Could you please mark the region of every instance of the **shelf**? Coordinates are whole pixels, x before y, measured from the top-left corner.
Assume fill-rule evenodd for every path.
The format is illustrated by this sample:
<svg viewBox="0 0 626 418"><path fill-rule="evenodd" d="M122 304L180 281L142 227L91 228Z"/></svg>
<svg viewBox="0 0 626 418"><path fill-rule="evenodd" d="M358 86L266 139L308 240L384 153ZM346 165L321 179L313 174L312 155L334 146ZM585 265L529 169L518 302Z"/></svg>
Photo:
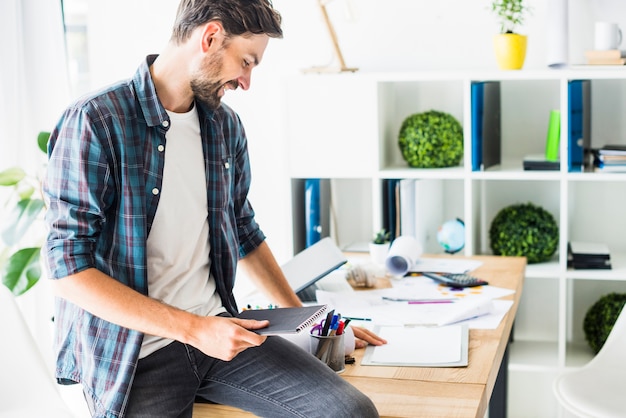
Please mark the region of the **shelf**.
<svg viewBox="0 0 626 418"><path fill-rule="evenodd" d="M483 180L507 180L516 181L520 180L549 181L557 181L562 178L562 174L558 171L523 170L521 160L515 161L507 161L500 165L493 166L484 171L473 171L470 175L472 179Z"/></svg>
<svg viewBox="0 0 626 418"><path fill-rule="evenodd" d="M569 279L607 280L610 281L615 280L622 281L626 281L626 254L620 253L611 253L611 260L612 268L607 270L595 269L576 269L576 270L569 268L564 275Z"/></svg>
<svg viewBox="0 0 626 418"><path fill-rule="evenodd" d="M408 179L412 178L431 179L464 179L466 175L463 167L454 167L430 169L411 168L404 166L398 166L396 165L379 171L379 177L382 179Z"/></svg>
<svg viewBox="0 0 626 418"><path fill-rule="evenodd" d="M290 178L317 177L334 179L336 196L333 200L336 237L341 245L367 241L373 232L396 221L398 215L393 203L414 201L425 251L431 253L442 252L436 238L437 229L446 219L461 218L465 223L465 255L491 254L489 230L495 215L507 205L533 203L552 214L559 227L559 249L549 262L527 265L525 281L513 331L509 367L516 379L511 388L523 381L531 382L532 390L516 396L524 402L553 401L550 389L554 377L564 369L581 367L593 357L586 343L582 326L586 312L600 297L610 292L626 292L626 223L622 221L626 198L626 173L569 172L570 158L578 160L576 140L569 141L571 129L581 138L589 125L591 148L598 148L607 144L626 144L626 120L621 115L626 106L626 69L578 68L561 70L401 72L300 76L289 92ZM459 166L439 169L409 168L399 149L397 137L402 121L410 114L436 110L453 115L463 126L464 155ZM568 241L606 242L611 252L612 270L568 270L566 245ZM560 169L555 171L523 171L523 157L544 153L550 116L553 109L561 112ZM487 140L482 144L500 153L500 163L479 171L473 171L472 151L481 149L475 141L481 130ZM581 93L571 87L572 80L585 80L583 102L592 104L577 113L569 110L570 97ZM425 191L415 194L421 198L410 200L410 181L402 182L405 189L395 186L405 180L419 180ZM559 416L557 412L538 404L540 416ZM500 82L490 84L481 104L480 85L482 81ZM472 106L483 106L483 112L496 117L484 118ZM483 162L493 156L484 153Z"/></svg>
<svg viewBox="0 0 626 418"><path fill-rule="evenodd" d="M622 182L626 181L626 173L617 173L595 172L584 172L578 173L572 172L574 173L567 173L566 180L574 182Z"/></svg>
<svg viewBox="0 0 626 418"><path fill-rule="evenodd" d="M560 266L558 260L553 260L548 262L532 264L527 264L526 269L526 278L541 278L552 279L550 278L558 279L560 275Z"/></svg>

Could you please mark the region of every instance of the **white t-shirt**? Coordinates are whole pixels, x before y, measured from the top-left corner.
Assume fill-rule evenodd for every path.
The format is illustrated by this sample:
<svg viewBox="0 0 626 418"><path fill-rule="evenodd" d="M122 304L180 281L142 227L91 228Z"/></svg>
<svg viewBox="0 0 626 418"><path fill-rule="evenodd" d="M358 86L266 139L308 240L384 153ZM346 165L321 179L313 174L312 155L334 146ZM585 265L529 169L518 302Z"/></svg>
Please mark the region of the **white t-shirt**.
<svg viewBox="0 0 626 418"><path fill-rule="evenodd" d="M147 263L149 296L165 303L202 316L215 315L225 311L220 298L216 291L215 281L210 272L210 249L205 169L197 110L195 106L192 110L186 113L177 113L169 112L171 126L166 135L165 158L162 186L159 203L147 242ZM140 352L140 359L169 344L171 340L146 334Z"/></svg>

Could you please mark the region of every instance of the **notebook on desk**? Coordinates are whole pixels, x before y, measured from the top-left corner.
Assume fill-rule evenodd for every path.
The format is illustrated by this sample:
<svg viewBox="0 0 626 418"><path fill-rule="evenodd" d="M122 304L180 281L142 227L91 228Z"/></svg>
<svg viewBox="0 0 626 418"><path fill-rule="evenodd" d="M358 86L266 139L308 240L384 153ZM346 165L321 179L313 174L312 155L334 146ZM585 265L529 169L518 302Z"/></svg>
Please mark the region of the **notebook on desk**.
<svg viewBox="0 0 626 418"><path fill-rule="evenodd" d="M280 267L292 288L303 302L315 301L316 282L328 274L347 262L347 259L331 238L326 237L298 253L290 260Z"/></svg>
<svg viewBox="0 0 626 418"><path fill-rule="evenodd" d="M361 364L376 366L404 366L427 367L464 367L468 365L469 332L467 324L458 324L440 327L416 326L375 326L374 332L387 340L387 344L380 346L368 346Z"/></svg>

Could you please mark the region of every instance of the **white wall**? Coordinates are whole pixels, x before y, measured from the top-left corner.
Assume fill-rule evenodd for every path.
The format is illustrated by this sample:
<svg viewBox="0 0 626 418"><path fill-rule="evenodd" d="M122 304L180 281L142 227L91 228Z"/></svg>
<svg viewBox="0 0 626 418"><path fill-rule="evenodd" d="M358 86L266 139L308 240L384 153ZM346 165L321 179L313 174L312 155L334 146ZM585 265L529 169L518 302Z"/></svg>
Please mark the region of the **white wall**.
<svg viewBox="0 0 626 418"><path fill-rule="evenodd" d="M491 47L491 38L497 31L497 22L488 9L490 0L336 0L328 5L328 10L335 27L346 63L362 72L434 69L496 69ZM312 66L327 65L332 59L332 48L316 0L274 0L274 4L283 16L284 39L271 41L262 63L253 76L252 88L247 92L229 92L226 99L240 114L245 124L249 139L254 178L250 198L257 212L257 217L280 261L291 256L291 230L288 174L285 162L287 142L284 117L286 106L285 76ZM89 31L93 87L131 76L144 54L157 52L168 39L177 4L177 0L110 0L106 2L90 0ZM603 18L615 16L615 7L622 9L619 0L571 0L569 4L570 24L570 61L582 60L582 52L592 46L592 24L595 14ZM525 69L541 69L546 67L546 26L550 24L546 14L546 0L528 0L533 10L521 32L530 36ZM617 5L612 9L609 3Z"/></svg>

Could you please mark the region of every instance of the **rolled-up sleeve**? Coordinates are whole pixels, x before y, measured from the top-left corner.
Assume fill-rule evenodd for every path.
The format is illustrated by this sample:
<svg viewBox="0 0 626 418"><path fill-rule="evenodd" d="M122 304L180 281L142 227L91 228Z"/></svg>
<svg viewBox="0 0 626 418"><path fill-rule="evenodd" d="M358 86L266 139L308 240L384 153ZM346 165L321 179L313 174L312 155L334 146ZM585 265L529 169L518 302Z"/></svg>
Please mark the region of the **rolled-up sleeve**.
<svg viewBox="0 0 626 418"><path fill-rule="evenodd" d="M43 185L44 197L47 203L46 222L48 229L47 241L44 246L44 253L46 257L49 277L56 280L95 266L94 250L104 217L110 174L108 161L92 128L93 124L85 110L81 108L69 108L51 135L48 152L49 156L48 166Z"/></svg>

